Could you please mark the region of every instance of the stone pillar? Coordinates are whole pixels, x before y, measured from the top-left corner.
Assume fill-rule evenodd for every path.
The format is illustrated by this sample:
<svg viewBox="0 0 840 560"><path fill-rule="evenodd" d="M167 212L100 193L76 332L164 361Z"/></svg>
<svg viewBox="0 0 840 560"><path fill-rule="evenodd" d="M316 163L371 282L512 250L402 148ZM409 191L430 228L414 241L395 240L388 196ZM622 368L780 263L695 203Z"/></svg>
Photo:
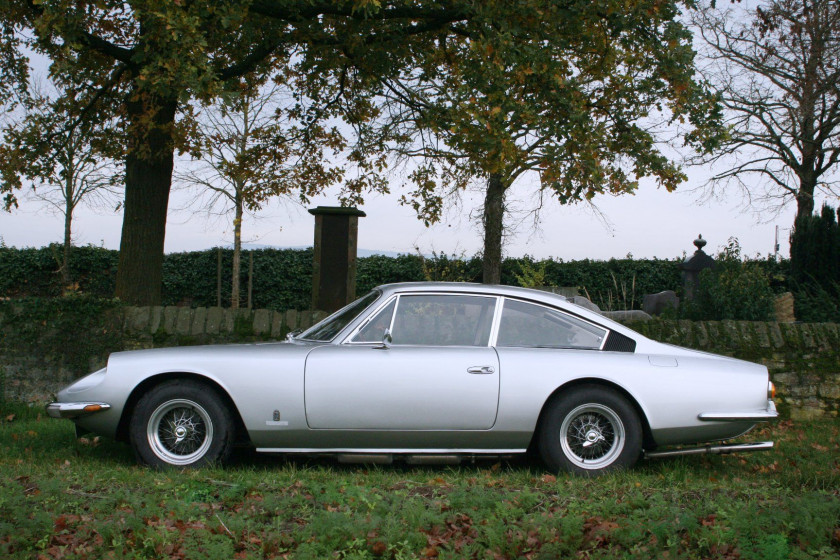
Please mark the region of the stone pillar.
<svg viewBox="0 0 840 560"><path fill-rule="evenodd" d="M315 218L314 258L313 271L312 309L333 312L355 299L355 286L357 247L358 218L367 216L364 212L352 207L319 207L308 210Z"/></svg>
<svg viewBox="0 0 840 560"><path fill-rule="evenodd" d="M693 242L697 249L693 255L689 257L681 264L684 292L684 296L686 300L692 300L694 296L694 292L699 284L699 277L701 270L714 267L714 259L704 252L703 248L707 243L700 234L697 239Z"/></svg>

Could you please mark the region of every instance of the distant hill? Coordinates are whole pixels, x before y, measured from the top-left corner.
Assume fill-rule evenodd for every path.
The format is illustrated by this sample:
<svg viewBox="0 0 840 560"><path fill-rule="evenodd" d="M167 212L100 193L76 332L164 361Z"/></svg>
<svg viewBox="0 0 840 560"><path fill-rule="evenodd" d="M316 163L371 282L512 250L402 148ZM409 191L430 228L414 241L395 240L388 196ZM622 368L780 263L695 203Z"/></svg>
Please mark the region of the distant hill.
<svg viewBox="0 0 840 560"><path fill-rule="evenodd" d="M310 248L311 246L306 247L302 246L288 247L275 246L262 244L243 244L241 249L246 250L277 249L278 250L287 249L300 250ZM357 257L367 257L375 255L381 255L389 257L395 257L402 253L391 251L375 250L359 248L357 251ZM232 249L233 245L225 245L225 249Z"/></svg>

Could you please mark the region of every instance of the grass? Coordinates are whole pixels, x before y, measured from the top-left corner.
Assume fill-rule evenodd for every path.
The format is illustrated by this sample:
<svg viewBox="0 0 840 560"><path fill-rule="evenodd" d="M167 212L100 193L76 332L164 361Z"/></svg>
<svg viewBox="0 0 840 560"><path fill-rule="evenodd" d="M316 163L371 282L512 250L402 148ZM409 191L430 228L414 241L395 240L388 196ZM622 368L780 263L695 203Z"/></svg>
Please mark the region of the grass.
<svg viewBox="0 0 840 560"><path fill-rule="evenodd" d="M524 459L508 462L484 461L457 467L345 466L326 460L292 460L241 453L228 468L160 472L137 466L128 446L110 441L75 440L71 423L47 418L36 409L6 403L0 418L0 558L329 558L346 559L475 558L712 558L731 559L840 558L840 419L806 423L779 422L751 435L752 439L771 438L778 444L772 452L729 456L697 456L641 462L635 469L594 479L549 474L538 464Z"/></svg>

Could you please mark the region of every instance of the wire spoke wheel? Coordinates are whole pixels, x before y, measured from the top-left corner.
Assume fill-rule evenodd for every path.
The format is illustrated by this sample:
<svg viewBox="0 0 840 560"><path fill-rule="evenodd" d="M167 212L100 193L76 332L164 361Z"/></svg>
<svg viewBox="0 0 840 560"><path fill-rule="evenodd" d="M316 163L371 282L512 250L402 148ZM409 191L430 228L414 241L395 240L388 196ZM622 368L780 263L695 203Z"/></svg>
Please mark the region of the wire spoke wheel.
<svg viewBox="0 0 840 560"><path fill-rule="evenodd" d="M564 419L559 432L561 447L567 458L578 467L585 469L600 469L612 464L624 448L625 439L625 428L617 413L605 405L596 403L586 403L572 410Z"/></svg>
<svg viewBox="0 0 840 560"><path fill-rule="evenodd" d="M231 453L236 433L234 417L235 408L228 404L221 393L204 383L186 379L172 379L149 388L137 403L133 411L129 428L130 441L139 461L155 468L177 467L182 468L194 468L213 463L224 463Z"/></svg>
<svg viewBox="0 0 840 560"><path fill-rule="evenodd" d="M167 463L174 465L186 465L194 462L206 454L213 440L213 423L207 411L200 404L188 399L173 399L159 405L152 413L147 424L146 434L150 448L156 456Z"/></svg>

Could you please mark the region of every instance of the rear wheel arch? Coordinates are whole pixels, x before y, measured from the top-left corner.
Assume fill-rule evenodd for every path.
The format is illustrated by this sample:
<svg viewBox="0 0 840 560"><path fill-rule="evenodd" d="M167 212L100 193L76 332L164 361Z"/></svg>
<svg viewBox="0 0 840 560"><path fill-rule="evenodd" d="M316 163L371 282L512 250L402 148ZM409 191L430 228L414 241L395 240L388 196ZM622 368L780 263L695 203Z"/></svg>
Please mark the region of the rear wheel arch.
<svg viewBox="0 0 840 560"><path fill-rule="evenodd" d="M635 397L622 387L612 382L598 378L582 378L573 380L555 389L544 402L539 415L529 447L529 451L535 451L537 447L537 442L547 411L570 390L580 386L593 385L614 391L623 397L633 406L642 426L642 445L644 450L654 449L656 446L648 420L642 408Z"/></svg>
<svg viewBox="0 0 840 560"><path fill-rule="evenodd" d="M140 399L149 391L162 383L174 380L188 380L203 384L215 392L229 410L235 425L235 443L250 443L249 435L238 409L227 391L213 379L198 374L183 372L168 372L155 375L144 380L132 390L123 408L115 439L124 442L129 442L129 427L132 416Z"/></svg>

